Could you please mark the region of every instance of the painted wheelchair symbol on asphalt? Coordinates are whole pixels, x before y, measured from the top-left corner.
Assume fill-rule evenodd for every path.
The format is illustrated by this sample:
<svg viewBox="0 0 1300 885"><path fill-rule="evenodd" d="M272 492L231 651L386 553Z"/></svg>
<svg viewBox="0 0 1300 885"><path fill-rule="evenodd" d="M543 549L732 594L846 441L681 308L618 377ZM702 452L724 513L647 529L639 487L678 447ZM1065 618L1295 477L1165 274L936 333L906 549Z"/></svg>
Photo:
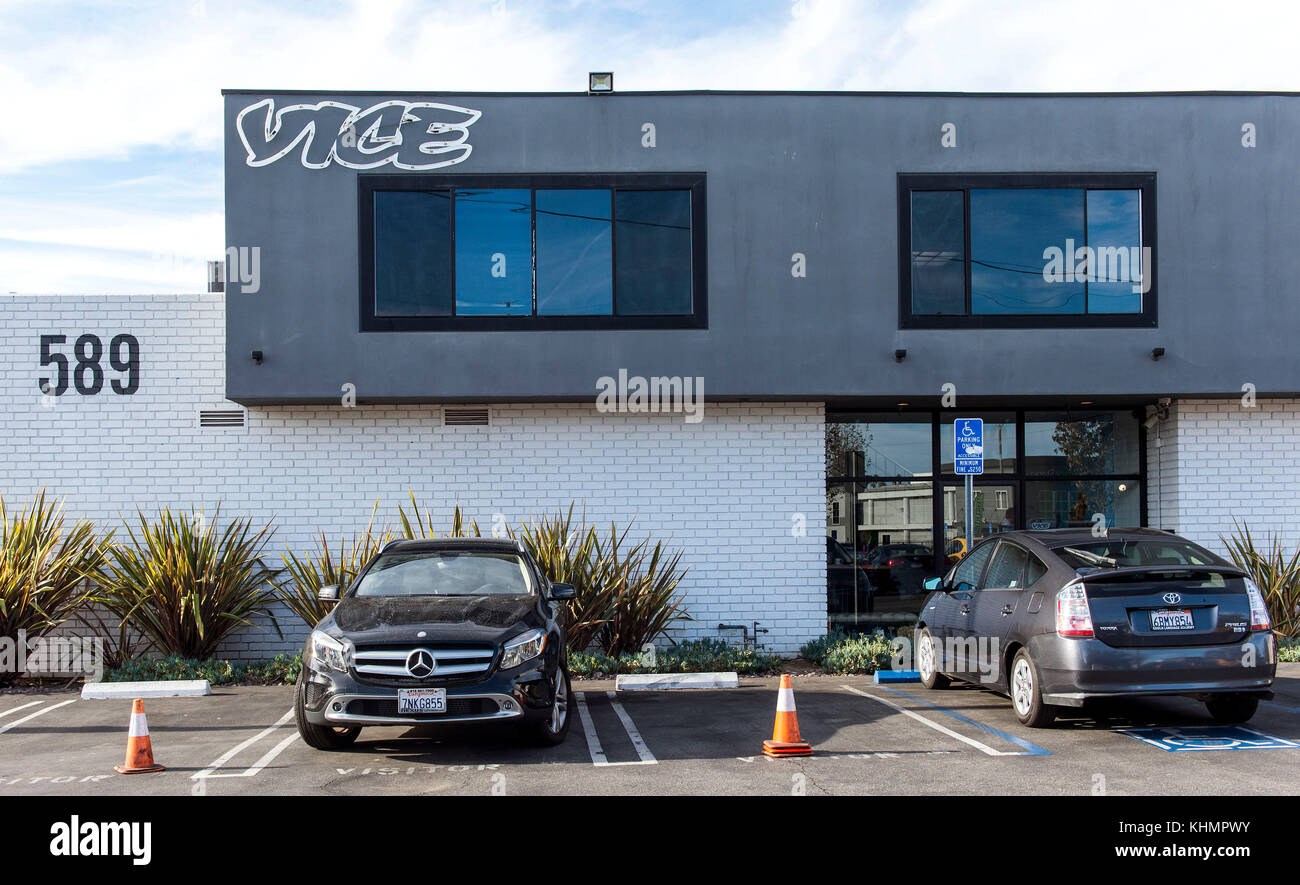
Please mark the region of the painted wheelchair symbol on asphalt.
<svg viewBox="0 0 1300 885"><path fill-rule="evenodd" d="M1300 743L1267 734L1242 726L1207 726L1136 728L1116 729L1117 732L1168 752L1190 752L1232 750L1276 749L1300 749Z"/></svg>

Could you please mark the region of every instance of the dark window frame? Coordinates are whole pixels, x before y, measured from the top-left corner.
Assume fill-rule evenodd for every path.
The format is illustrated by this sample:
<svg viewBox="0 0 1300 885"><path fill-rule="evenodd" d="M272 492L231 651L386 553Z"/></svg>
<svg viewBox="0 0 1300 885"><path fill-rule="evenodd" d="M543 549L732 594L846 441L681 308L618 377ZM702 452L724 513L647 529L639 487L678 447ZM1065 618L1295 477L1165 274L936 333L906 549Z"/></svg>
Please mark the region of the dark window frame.
<svg viewBox="0 0 1300 885"><path fill-rule="evenodd" d="M943 495L946 488L963 486L965 477L941 471L940 428L958 415L952 410L915 407L893 409L837 407L825 409L826 423L865 423L860 421L846 420L866 416L889 423L931 423L931 473L927 475L898 475L863 473L826 473L825 480L827 490L836 485L857 488L881 484L928 483L931 487L932 513L931 535L937 573L946 574L950 568L945 564L943 551L947 544L936 541L944 536ZM1015 530L1026 530L1026 487L1035 482L1091 481L1137 482L1139 495L1139 525L1149 527L1149 483L1147 451L1147 428L1141 423L1142 407L1107 407L1075 408L1062 405L1061 410L1080 416L1095 413L1131 411L1138 422L1138 472L1063 476L1030 472L1026 469L1025 432L1027 414L1053 410L1042 407L986 408L971 409L972 416L983 414L1013 414L1016 427L1016 471L1010 474L983 474L972 477L974 487L1010 487L1013 491L1013 504L1016 510Z"/></svg>
<svg viewBox="0 0 1300 885"><path fill-rule="evenodd" d="M604 330L609 329L708 329L706 174L700 173L599 173L481 174L363 174L357 176L359 268L359 320L361 332L410 331ZM451 190L458 189L610 189L612 212L618 190L689 190L691 195L692 313L677 315L600 315L454 316L377 316L374 307L374 195L375 191L426 190ZM455 221L453 200L451 296L455 304ZM617 218L611 217L611 255L615 255ZM533 299L536 311L536 263L534 242ZM617 310L617 269L615 265L613 304Z"/></svg>
<svg viewBox="0 0 1300 885"><path fill-rule="evenodd" d="M1156 214L1156 176L1154 172L1127 172L1123 173L900 173L897 177L897 201L899 248L899 329L1154 328L1158 326L1158 287L1157 270L1159 257ZM1140 190L1142 213L1141 221L1142 245L1151 247L1152 259L1144 269L1144 279L1149 280L1149 290L1144 294L1142 312L1132 314L972 314L970 272L970 190L983 188L1030 189L1055 188L1090 190ZM911 193L915 191L959 191L963 193L964 239L965 313L961 315L914 314L912 310L911 273Z"/></svg>

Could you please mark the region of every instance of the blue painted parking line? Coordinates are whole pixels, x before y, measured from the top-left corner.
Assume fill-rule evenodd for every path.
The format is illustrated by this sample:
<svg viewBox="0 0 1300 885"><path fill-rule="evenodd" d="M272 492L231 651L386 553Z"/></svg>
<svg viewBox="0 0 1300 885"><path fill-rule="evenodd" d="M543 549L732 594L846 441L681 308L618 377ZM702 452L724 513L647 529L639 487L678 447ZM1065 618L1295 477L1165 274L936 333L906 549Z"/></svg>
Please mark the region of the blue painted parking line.
<svg viewBox="0 0 1300 885"><path fill-rule="evenodd" d="M1269 701L1267 700L1262 702L1264 705L1277 708L1291 712L1300 712L1300 707L1281 704L1274 701Z"/></svg>
<svg viewBox="0 0 1300 885"><path fill-rule="evenodd" d="M1168 752L1196 752L1233 750L1280 749L1300 749L1300 743L1260 732L1244 726L1218 725L1182 726L1116 729L1116 733L1122 734Z"/></svg>
<svg viewBox="0 0 1300 885"><path fill-rule="evenodd" d="M1016 755L1031 755L1036 756L1051 755L1051 752L1028 741L967 717L952 710L894 688L880 684L879 689L902 696L936 710L956 719L1022 747L1026 752Z"/></svg>

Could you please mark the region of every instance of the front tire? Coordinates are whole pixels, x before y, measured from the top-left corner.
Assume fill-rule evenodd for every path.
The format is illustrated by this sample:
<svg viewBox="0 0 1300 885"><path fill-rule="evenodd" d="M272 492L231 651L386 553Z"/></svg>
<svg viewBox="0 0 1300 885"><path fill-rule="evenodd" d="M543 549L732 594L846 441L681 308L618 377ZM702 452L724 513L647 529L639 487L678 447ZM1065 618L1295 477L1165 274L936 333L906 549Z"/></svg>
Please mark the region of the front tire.
<svg viewBox="0 0 1300 885"><path fill-rule="evenodd" d="M327 751L344 749L354 743L361 731L360 727L347 728L317 725L309 722L306 716L305 699L306 680L300 680L295 693L295 717L298 731L304 742L314 749Z"/></svg>
<svg viewBox="0 0 1300 885"><path fill-rule="evenodd" d="M1238 724L1247 722L1253 717L1257 710L1260 698L1246 695L1229 695L1211 696L1205 703L1208 711L1215 721L1224 724Z"/></svg>
<svg viewBox="0 0 1300 885"><path fill-rule="evenodd" d="M937 671L937 656L933 638L928 628L922 628L917 641L917 667L922 685L928 689L947 689L951 684L951 678Z"/></svg>
<svg viewBox="0 0 1300 885"><path fill-rule="evenodd" d="M567 735L571 719L570 712L571 684L566 668L561 664L557 666L555 678L552 685L553 699L550 711L546 719L533 725L532 730L532 738L534 743L540 746L554 746L562 743Z"/></svg>
<svg viewBox="0 0 1300 885"><path fill-rule="evenodd" d="M1027 650L1022 647L1013 660L1008 681L1014 710L1021 723L1032 728L1046 727L1056 718L1056 708L1043 702L1037 668Z"/></svg>

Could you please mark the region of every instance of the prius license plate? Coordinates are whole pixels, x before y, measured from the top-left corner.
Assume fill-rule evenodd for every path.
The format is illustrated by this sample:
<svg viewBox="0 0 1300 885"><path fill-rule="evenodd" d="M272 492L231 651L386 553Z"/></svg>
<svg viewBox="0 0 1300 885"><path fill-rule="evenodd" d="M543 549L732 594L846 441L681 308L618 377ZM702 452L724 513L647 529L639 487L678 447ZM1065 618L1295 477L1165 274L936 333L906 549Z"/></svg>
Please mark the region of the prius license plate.
<svg viewBox="0 0 1300 885"><path fill-rule="evenodd" d="M1195 624L1191 610L1182 609L1180 610L1158 610L1150 612L1151 629L1158 631L1183 630L1194 629Z"/></svg>
<svg viewBox="0 0 1300 885"><path fill-rule="evenodd" d="M398 714L438 714L447 712L446 695L446 689L398 689Z"/></svg>

